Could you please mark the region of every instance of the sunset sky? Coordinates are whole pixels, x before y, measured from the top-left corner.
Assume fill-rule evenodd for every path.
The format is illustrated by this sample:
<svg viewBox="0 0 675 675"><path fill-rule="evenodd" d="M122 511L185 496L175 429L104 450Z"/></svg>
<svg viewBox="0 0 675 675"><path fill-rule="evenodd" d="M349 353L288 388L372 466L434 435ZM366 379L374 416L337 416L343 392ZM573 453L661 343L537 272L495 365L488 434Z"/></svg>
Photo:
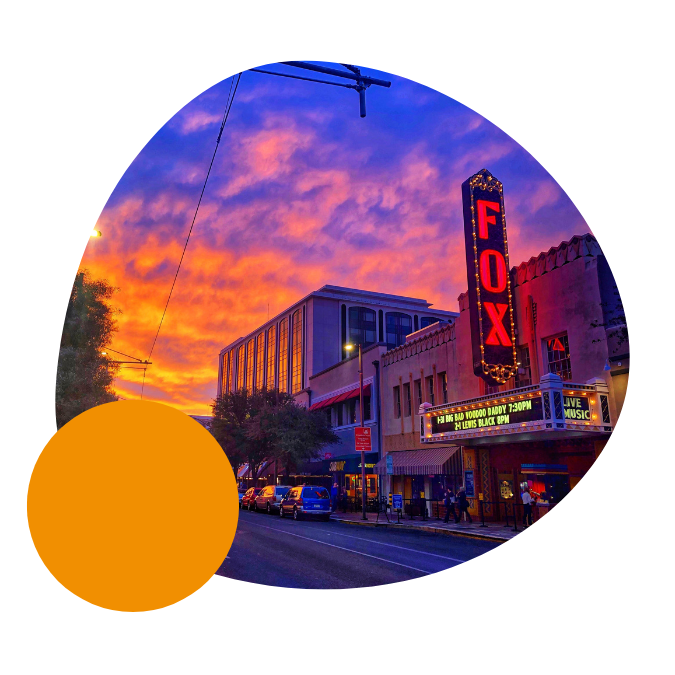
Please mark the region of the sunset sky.
<svg viewBox="0 0 675 675"><path fill-rule="evenodd" d="M484 167L503 182L511 267L590 228L565 193L529 153L487 120L454 100L411 81L363 67L366 74L393 81L390 89L371 87L368 91L368 117L360 119L356 91L245 71L242 77L171 301L146 377L144 398L165 403L191 414L208 414L216 389L219 349L260 325L271 317L310 292L328 284L425 298L439 309L457 310L457 296L467 288L462 229L461 182ZM104 236L90 240L81 265L120 289L113 302L122 310L113 348L147 359L181 254L215 144L230 85L229 77L191 101L162 127L134 159L113 192L96 225ZM140 398L141 370L123 370L115 384L123 398ZM313 73L276 65L268 68L313 77Z"/></svg>

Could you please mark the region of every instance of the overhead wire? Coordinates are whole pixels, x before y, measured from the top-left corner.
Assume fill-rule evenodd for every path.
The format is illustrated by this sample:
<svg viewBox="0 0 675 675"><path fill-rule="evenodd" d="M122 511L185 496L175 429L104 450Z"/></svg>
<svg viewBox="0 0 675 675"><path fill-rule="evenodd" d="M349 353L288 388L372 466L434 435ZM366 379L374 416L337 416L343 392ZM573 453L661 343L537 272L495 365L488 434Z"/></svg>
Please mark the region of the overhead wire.
<svg viewBox="0 0 675 675"><path fill-rule="evenodd" d="M148 356L148 360L150 359L154 350L172 295L191 235L205 191L215 159L222 136L224 128L227 122L241 77L241 73L238 73L235 84L235 76L232 77L228 97L214 150L194 214L184 246L177 268L157 330ZM141 400L143 397L145 375L144 371L141 393Z"/></svg>

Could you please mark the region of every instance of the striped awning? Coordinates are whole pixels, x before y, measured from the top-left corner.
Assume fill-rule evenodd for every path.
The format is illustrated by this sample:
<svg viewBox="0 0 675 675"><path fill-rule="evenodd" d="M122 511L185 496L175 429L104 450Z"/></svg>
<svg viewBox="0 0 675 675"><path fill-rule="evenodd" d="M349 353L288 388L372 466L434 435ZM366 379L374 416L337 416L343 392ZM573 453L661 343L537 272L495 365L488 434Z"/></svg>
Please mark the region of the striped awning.
<svg viewBox="0 0 675 675"><path fill-rule="evenodd" d="M310 406L310 410L315 410L330 406L335 403L341 402L353 398L357 398L359 395L359 386L336 396L325 399ZM369 384L364 387L364 396L369 396L371 392L371 385Z"/></svg>
<svg viewBox="0 0 675 675"><path fill-rule="evenodd" d="M461 475L462 471L460 446L446 446L388 453L393 457L393 475L434 475L438 474ZM386 475L386 455L375 466L375 472L381 475Z"/></svg>

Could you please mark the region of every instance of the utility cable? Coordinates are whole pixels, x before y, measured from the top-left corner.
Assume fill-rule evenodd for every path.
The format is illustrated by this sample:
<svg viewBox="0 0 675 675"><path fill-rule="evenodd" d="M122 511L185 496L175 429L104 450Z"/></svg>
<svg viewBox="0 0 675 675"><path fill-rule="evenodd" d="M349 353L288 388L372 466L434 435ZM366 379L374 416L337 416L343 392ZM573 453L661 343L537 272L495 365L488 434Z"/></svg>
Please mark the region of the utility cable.
<svg viewBox="0 0 675 675"><path fill-rule="evenodd" d="M181 256L178 265L158 328L149 353L148 361L152 355L155 345L165 317L166 313L185 254L203 197L216 155L225 125L227 121L241 76L239 72L231 98L228 93L228 100L212 157L191 224ZM230 86L230 91L232 91L233 77Z"/></svg>

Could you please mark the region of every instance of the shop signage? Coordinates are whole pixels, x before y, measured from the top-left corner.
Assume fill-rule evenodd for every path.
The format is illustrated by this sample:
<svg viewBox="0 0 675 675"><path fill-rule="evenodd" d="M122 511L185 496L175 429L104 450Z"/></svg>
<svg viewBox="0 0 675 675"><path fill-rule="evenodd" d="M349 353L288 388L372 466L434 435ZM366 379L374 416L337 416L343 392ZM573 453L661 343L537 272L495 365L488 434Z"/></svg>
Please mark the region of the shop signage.
<svg viewBox="0 0 675 675"><path fill-rule="evenodd" d="M371 452L371 427L355 427L355 450L358 452Z"/></svg>
<svg viewBox="0 0 675 675"><path fill-rule="evenodd" d="M463 212L468 283L469 305L474 373L492 386L503 384L517 372L517 362L506 228L504 209L503 184L484 169L462 183Z"/></svg>
<svg viewBox="0 0 675 675"><path fill-rule="evenodd" d="M497 403L483 407L460 410L453 412L439 411L431 414L431 434L447 433L541 420L543 419L543 412L541 394L531 398L511 402Z"/></svg>
<svg viewBox="0 0 675 675"><path fill-rule="evenodd" d="M475 498L474 470L464 470L464 484L466 496L469 498Z"/></svg>
<svg viewBox="0 0 675 675"><path fill-rule="evenodd" d="M345 461L334 461L329 464L329 471L334 472L340 472L344 471L345 463Z"/></svg>
<svg viewBox="0 0 675 675"><path fill-rule="evenodd" d="M394 473L393 461L393 457L391 454L387 454L389 455L386 455L386 474L389 475L393 475Z"/></svg>
<svg viewBox="0 0 675 675"><path fill-rule="evenodd" d="M402 494L393 494L392 497L392 506L394 510L403 510L403 499Z"/></svg>
<svg viewBox="0 0 675 675"><path fill-rule="evenodd" d="M589 421L591 420L591 414L589 398L582 396L564 396L563 400L565 419Z"/></svg>

